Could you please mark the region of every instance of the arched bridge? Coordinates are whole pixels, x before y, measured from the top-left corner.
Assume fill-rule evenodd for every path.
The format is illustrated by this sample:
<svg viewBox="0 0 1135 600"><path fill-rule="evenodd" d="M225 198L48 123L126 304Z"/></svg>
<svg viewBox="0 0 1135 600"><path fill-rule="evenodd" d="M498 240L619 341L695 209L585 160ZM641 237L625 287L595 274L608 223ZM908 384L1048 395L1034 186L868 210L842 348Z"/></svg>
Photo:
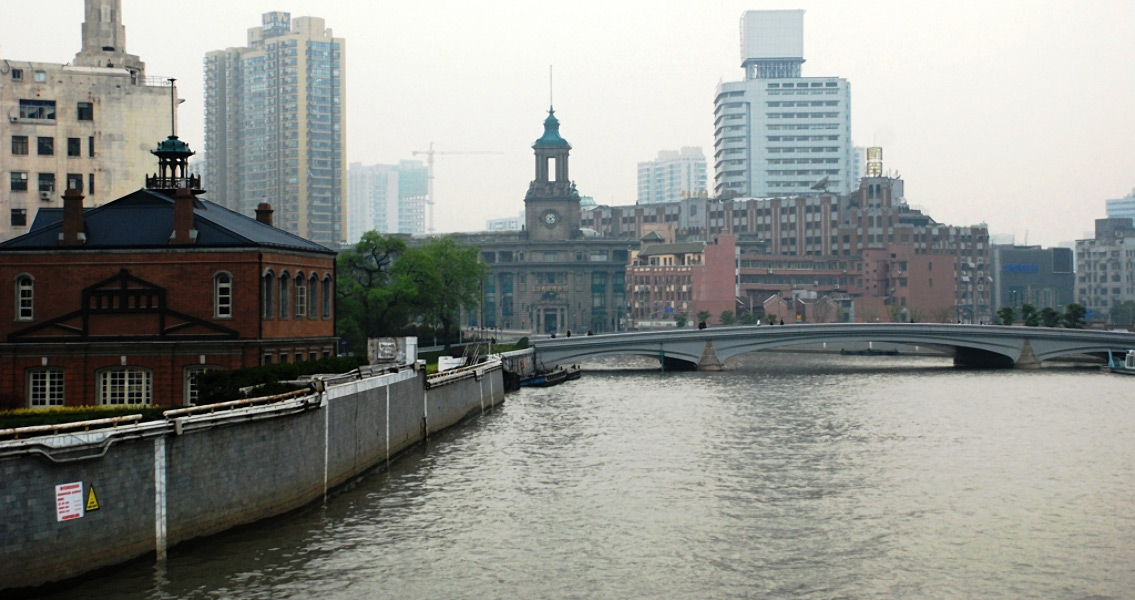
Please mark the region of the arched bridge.
<svg viewBox="0 0 1135 600"><path fill-rule="evenodd" d="M659 358L665 369L720 369L723 361L740 354L783 347L846 343L886 342L932 348L953 356L956 365L991 367L1034 366L1044 361L1067 355L1090 354L1106 359L1109 352L1123 354L1135 347L1135 333L1094 330L1011 326L904 323L838 323L834 324L801 324L769 326L716 327L704 329L669 330L555 338L535 341L536 361L546 366L576 362L589 358L608 355L639 355Z"/></svg>

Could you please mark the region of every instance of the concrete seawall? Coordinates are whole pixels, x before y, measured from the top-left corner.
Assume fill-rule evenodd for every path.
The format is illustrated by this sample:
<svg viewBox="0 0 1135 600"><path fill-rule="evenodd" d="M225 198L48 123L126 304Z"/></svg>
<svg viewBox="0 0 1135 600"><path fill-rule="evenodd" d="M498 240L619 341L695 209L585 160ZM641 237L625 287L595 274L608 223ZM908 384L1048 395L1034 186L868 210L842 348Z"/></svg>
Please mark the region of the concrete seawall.
<svg viewBox="0 0 1135 600"><path fill-rule="evenodd" d="M172 545L287 512L324 498L329 490L390 459L428 435L454 425L505 400L500 363L482 365L426 379L424 373L411 369L330 386L320 392L275 402L101 430L0 442L0 554L0 590L35 586L72 577L151 553L161 559ZM81 507L64 510L65 499L57 487L81 482Z"/></svg>

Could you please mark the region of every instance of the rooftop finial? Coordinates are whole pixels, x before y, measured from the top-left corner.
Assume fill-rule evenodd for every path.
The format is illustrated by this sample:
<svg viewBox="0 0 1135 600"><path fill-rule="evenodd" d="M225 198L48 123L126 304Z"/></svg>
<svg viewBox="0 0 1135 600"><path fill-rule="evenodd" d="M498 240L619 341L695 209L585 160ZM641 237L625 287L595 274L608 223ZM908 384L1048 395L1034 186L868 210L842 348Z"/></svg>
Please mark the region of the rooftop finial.
<svg viewBox="0 0 1135 600"><path fill-rule="evenodd" d="M170 95L171 99L171 137L176 139L176 117L175 86L176 78L168 78L170 85L171 91Z"/></svg>
<svg viewBox="0 0 1135 600"><path fill-rule="evenodd" d="M553 66L549 64L549 95L550 107L549 112L553 112L554 107L553 86Z"/></svg>

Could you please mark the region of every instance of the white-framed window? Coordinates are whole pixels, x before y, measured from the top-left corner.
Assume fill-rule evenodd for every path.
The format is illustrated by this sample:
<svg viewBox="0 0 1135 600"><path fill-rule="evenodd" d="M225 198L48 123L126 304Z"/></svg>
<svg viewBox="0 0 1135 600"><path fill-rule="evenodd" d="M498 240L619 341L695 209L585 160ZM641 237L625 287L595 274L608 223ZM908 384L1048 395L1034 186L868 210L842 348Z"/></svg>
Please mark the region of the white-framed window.
<svg viewBox="0 0 1135 600"><path fill-rule="evenodd" d="M15 317L17 321L29 321L33 320L34 314L34 280L30 275L22 274L16 277L15 292L16 290L16 313Z"/></svg>
<svg viewBox="0 0 1135 600"><path fill-rule="evenodd" d="M152 379L152 372L148 369L137 367L116 367L102 370L97 373L97 404L106 406L127 405L151 405L153 396Z"/></svg>
<svg viewBox="0 0 1135 600"><path fill-rule="evenodd" d="M64 368L36 368L28 370L27 383L27 399L29 408L46 408L64 405Z"/></svg>
<svg viewBox="0 0 1135 600"><path fill-rule="evenodd" d="M325 275L323 280L322 297L322 317L326 319L331 318L332 294L332 280L330 275Z"/></svg>
<svg viewBox="0 0 1135 600"><path fill-rule="evenodd" d="M218 319L231 319L233 316L233 282L231 274L227 272L219 272L214 277L214 286L215 296L214 309L215 307L214 317Z"/></svg>
<svg viewBox="0 0 1135 600"><path fill-rule="evenodd" d="M199 402L199 391L197 382L197 378L200 374L211 371L220 370L220 366L210 365L193 365L185 369L184 376L184 392L183 401L185 406L196 406Z"/></svg>
<svg viewBox="0 0 1135 600"><path fill-rule="evenodd" d="M275 310L274 303L274 296L275 278L273 273L270 269L262 276L262 317L265 319L271 319L274 315Z"/></svg>
<svg viewBox="0 0 1135 600"><path fill-rule="evenodd" d="M296 275L294 288L295 298L294 315L297 319L306 317L307 313L307 288L305 279L302 273Z"/></svg>
<svg viewBox="0 0 1135 600"><path fill-rule="evenodd" d="M281 320L289 318L290 306L289 308L290 292L290 278L288 272L284 270L279 277L279 317Z"/></svg>

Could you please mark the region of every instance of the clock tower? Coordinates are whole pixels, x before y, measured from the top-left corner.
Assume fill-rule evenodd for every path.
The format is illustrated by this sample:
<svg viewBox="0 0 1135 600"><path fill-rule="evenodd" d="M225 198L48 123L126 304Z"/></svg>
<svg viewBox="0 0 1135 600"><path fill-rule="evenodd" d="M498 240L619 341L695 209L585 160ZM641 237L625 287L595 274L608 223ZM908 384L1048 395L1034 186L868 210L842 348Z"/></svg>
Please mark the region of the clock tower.
<svg viewBox="0 0 1135 600"><path fill-rule="evenodd" d="M535 176L525 196L526 229L529 240L566 240L579 237L580 219L580 199L574 184L569 178L569 165L568 158L572 146L559 135L559 121L554 115L554 111L551 107L544 122L544 135L533 144L535 156Z"/></svg>

